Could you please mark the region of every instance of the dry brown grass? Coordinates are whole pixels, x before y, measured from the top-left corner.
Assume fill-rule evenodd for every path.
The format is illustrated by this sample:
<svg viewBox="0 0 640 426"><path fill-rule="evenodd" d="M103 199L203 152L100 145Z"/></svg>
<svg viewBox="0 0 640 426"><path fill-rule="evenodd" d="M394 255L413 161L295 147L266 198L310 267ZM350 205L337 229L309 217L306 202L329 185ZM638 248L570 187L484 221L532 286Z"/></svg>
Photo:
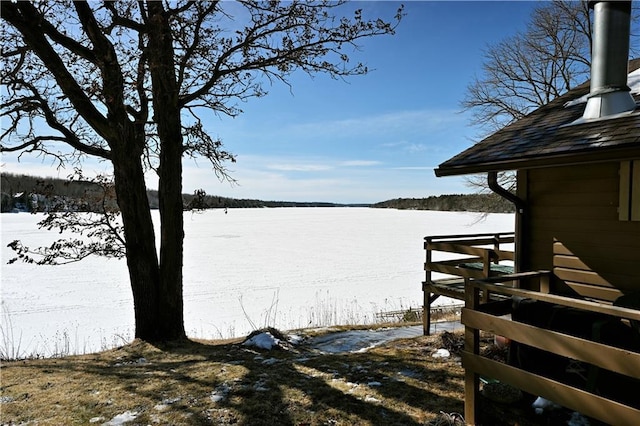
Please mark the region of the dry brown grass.
<svg viewBox="0 0 640 426"><path fill-rule="evenodd" d="M287 350L260 351L241 345L239 341L210 342L194 341L160 347L137 341L120 348L100 353L62 358L5 362L2 367L1 399L1 423L50 425L101 424L125 413L135 413L135 419L126 424L196 425L221 424L264 425L404 425L447 424L450 413L462 413L464 392L463 369L458 358L436 359L430 355L443 344L441 335L395 341L363 353L332 355L317 353L303 345ZM510 408L484 408L485 424L535 424L518 420L523 414Z"/></svg>

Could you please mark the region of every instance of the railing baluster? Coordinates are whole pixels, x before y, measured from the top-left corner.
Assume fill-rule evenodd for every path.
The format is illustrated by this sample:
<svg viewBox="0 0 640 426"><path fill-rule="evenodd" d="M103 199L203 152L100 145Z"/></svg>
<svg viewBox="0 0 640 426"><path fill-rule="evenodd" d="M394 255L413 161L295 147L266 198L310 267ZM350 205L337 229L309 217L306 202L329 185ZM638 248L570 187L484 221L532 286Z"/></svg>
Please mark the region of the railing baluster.
<svg viewBox="0 0 640 426"><path fill-rule="evenodd" d="M473 425L476 423L476 398L479 392L479 375L472 369L465 366L465 418L466 424ZM465 352L475 355L479 355L479 330L465 325ZM465 310L475 310L479 304L479 289L472 285L469 278L465 278Z"/></svg>

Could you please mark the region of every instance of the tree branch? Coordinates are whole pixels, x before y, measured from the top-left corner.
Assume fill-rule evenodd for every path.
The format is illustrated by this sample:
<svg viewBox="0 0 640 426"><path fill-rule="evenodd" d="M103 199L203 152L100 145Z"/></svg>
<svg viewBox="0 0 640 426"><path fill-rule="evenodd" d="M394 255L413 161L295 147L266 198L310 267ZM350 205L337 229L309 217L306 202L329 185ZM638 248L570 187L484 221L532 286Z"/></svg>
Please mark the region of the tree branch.
<svg viewBox="0 0 640 426"><path fill-rule="evenodd" d="M43 32L39 31L38 27L33 25L34 22L45 22L45 18L37 11L31 3L27 2L11 3L7 2L2 5L2 18L17 28L21 33L26 43L41 59L45 63L60 87L75 109L98 134L106 139L112 134L113 130L104 116L97 110L92 101L84 92L72 76L59 56L49 43Z"/></svg>
<svg viewBox="0 0 640 426"><path fill-rule="evenodd" d="M239 74L245 71L260 71L266 74L271 67L277 68L281 77L298 67L308 73L317 72L326 72L333 76L362 74L368 71L361 63L351 68L339 68L331 62L319 59L330 53L336 53L344 64L348 61L347 55L339 52L342 45L347 44L355 45L355 41L361 38L385 34L392 34L402 15L402 7L398 11L395 26L379 20L372 22L363 21L360 12L356 11L353 24L344 17L336 27L325 28L322 24L330 19L329 15L320 13L321 8L335 7L342 3L299 4L295 3L283 8L264 6L248 2L240 2L250 10L255 9L252 19L254 25L238 33L235 44L230 38L219 41L226 48L210 67L209 76L198 88L181 96L180 102L183 107L198 98L207 95L219 81L226 76ZM234 54L239 54L243 59L234 64L227 63ZM271 36L282 34L281 40L271 40Z"/></svg>

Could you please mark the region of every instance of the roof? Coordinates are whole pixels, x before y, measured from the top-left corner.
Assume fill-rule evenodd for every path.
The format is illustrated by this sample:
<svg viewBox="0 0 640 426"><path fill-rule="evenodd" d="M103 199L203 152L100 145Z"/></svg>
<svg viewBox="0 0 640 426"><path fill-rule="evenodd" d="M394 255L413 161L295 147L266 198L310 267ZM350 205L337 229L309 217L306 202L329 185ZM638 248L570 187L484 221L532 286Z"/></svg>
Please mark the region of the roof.
<svg viewBox="0 0 640 426"><path fill-rule="evenodd" d="M614 160L625 158L640 158L640 105L631 113L574 124L583 114L590 85L586 82L488 137L438 166L435 170L436 176L447 176L551 166ZM640 57L629 62L629 82L635 102L640 104Z"/></svg>

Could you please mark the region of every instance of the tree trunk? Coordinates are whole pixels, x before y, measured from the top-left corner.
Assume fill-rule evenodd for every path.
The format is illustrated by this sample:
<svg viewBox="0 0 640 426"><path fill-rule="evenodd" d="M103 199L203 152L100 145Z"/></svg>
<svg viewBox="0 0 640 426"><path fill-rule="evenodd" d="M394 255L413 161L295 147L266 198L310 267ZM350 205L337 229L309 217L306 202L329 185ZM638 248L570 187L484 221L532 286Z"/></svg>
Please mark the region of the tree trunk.
<svg viewBox="0 0 640 426"><path fill-rule="evenodd" d="M144 123L134 123L130 121L124 105L122 75L115 73L108 62L117 60L107 52L102 52L103 77L108 113L105 119L65 68L65 64L48 42L40 22L45 20L32 4L24 2L20 4L3 3L2 19L11 22L23 35L27 44L42 60L78 112L109 144L114 172L116 194L123 221L127 262L134 303L136 337L149 341L165 341L185 338L182 302L182 239L181 162L180 112L177 107L177 95L175 77L173 86L161 86L166 76L161 74L160 88L154 91L154 109L160 118L159 133L162 143L160 187L162 215L162 245L160 267L155 242L155 234L146 192L142 156L146 140ZM167 43L172 52L168 21L160 19L159 25L150 25L156 44L166 48ZM152 74L173 72L173 59L163 56L152 60ZM83 19L93 19L90 11L83 7ZM162 3L151 2L150 8L162 9ZM87 153L95 154L93 146L86 145ZM159 69L153 69L159 63Z"/></svg>
<svg viewBox="0 0 640 426"><path fill-rule="evenodd" d="M115 187L118 203L122 216L126 245L126 257L134 303L135 323L135 337L150 341L156 341L165 340L159 320L158 298L159 290L159 272L154 229L150 210L146 194L146 189L143 170L140 157L131 152L126 143L112 144ZM128 140L129 145L134 141Z"/></svg>
<svg viewBox="0 0 640 426"><path fill-rule="evenodd" d="M170 25L161 2L147 2L149 15L149 68L152 80L154 117L160 142L159 186L158 190L161 227L160 265L159 321L165 328L163 333L176 339L185 337L183 313L183 279L182 275L183 261L183 238L182 162L183 144L178 89L175 73L173 43Z"/></svg>

